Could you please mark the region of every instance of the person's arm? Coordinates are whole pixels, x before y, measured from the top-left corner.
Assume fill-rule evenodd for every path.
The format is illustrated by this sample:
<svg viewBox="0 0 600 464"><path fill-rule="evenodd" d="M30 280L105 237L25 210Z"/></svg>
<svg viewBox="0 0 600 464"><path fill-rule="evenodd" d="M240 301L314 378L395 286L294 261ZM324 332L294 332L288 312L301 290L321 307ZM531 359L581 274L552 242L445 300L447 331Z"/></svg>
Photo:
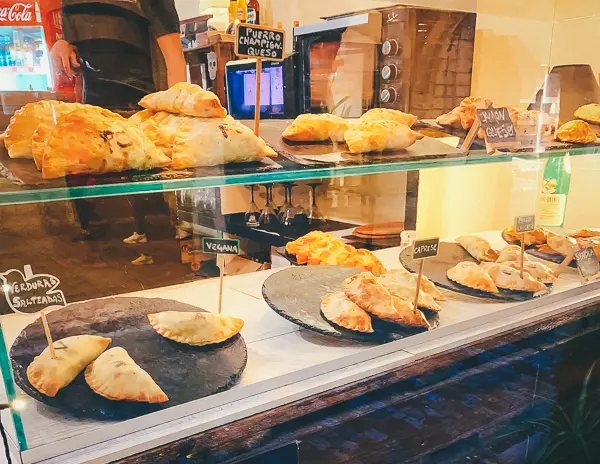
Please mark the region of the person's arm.
<svg viewBox="0 0 600 464"><path fill-rule="evenodd" d="M170 87L177 83L187 81L186 65L181 44L180 35L179 33L170 33L157 38L157 42L165 60L167 68L167 74L168 86Z"/></svg>
<svg viewBox="0 0 600 464"><path fill-rule="evenodd" d="M53 65L58 72L64 72L70 80L73 76L72 67L78 68L79 64L77 56L76 48L63 39L59 39L53 46L50 53L51 60Z"/></svg>

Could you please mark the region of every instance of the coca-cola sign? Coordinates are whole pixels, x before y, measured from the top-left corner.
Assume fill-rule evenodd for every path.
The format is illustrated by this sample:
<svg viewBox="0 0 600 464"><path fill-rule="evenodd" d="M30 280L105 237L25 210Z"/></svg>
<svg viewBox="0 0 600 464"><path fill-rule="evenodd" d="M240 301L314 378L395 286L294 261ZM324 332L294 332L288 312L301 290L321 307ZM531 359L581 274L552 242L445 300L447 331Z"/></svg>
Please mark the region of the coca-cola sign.
<svg viewBox="0 0 600 464"><path fill-rule="evenodd" d="M8 3L0 2L0 25L4 26L13 25L31 25L40 24L39 10L37 10L35 2L24 2Z"/></svg>

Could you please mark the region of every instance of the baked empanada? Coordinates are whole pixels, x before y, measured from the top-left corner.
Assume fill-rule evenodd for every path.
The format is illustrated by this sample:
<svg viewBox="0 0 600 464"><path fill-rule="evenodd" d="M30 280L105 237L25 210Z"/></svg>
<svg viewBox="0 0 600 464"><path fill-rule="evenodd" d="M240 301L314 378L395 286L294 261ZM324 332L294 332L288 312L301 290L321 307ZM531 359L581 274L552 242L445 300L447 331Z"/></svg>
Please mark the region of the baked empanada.
<svg viewBox="0 0 600 464"><path fill-rule="evenodd" d="M139 126L147 137L166 155L171 158L173 149L174 140L180 127L186 122L192 119L192 117L183 115L178 115L162 111L158 111L152 116L148 118L142 123Z"/></svg>
<svg viewBox="0 0 600 464"><path fill-rule="evenodd" d="M395 150L404 149L412 145L418 140L422 139L424 135L414 131L404 124L391 120L368 119L360 122L356 126L352 127L345 132L345 140L351 153L382 152L388 150Z"/></svg>
<svg viewBox="0 0 600 464"><path fill-rule="evenodd" d="M91 335L81 335L68 337L55 341L53 345L57 358L52 358L50 348L46 347L40 355L36 357L27 368L27 377L32 386L47 396L54 397L60 389L70 384L84 368L105 351L112 339Z"/></svg>
<svg viewBox="0 0 600 464"><path fill-rule="evenodd" d="M600 104L594 103L590 104L584 105L577 109L574 114L575 118L583 120L592 123L596 124L600 124Z"/></svg>
<svg viewBox="0 0 600 464"><path fill-rule="evenodd" d="M574 253L575 247L577 243L575 239L567 236L561 236L557 235L548 238L547 243L550 248L556 252L565 256L567 256Z"/></svg>
<svg viewBox="0 0 600 464"><path fill-rule="evenodd" d="M512 261L520 261L521 251L520 246L512 245L507 245L501 250L499 255L496 261L498 263L502 263ZM524 257L524 261L527 261L529 259L525 253Z"/></svg>
<svg viewBox="0 0 600 464"><path fill-rule="evenodd" d="M533 278L528 272L523 272L523 279L520 275L520 270L514 268L508 265L500 263L482 263L481 266L488 274L492 279L498 288L519 291L525 291L534 293L547 291L547 287L542 283Z"/></svg>
<svg viewBox="0 0 600 464"><path fill-rule="evenodd" d="M351 330L362 332L370 333L374 332L371 323L371 318L367 312L362 309L357 305L347 298L343 291L327 294L321 302L321 310L326 319L341 327Z"/></svg>
<svg viewBox="0 0 600 464"><path fill-rule="evenodd" d="M351 126L350 122L338 116L330 114L302 114L297 117L290 126L284 130L282 137L293 142L320 142L330 140L334 142L344 142L344 132Z"/></svg>
<svg viewBox="0 0 600 464"><path fill-rule="evenodd" d="M497 251L493 249L490 243L486 240L480 237L474 236L461 236L456 239L457 241L468 253L479 261L489 261L493 262L497 260L499 255Z"/></svg>
<svg viewBox="0 0 600 464"><path fill-rule="evenodd" d="M583 228L585 229L580 229L576 231L569 233L568 236L575 238L583 238L596 237L600 237L600 228Z"/></svg>
<svg viewBox="0 0 600 464"><path fill-rule="evenodd" d="M156 403L161 403L170 400L147 372L134 362L126 350L120 347L114 347L103 353L86 368L85 375L86 382L94 392L110 400L117 400Z"/></svg>
<svg viewBox="0 0 600 464"><path fill-rule="evenodd" d="M410 301L401 299L393 295L382 285L377 280L370 272L363 272L342 281L342 288L347 297L365 311L378 317L386 321L399 324L405 326L430 328L430 325L422 312L414 307Z"/></svg>
<svg viewBox="0 0 600 464"><path fill-rule="evenodd" d="M152 326L158 333L164 337L177 342L197 346L220 343L226 341L239 333L244 325L244 321L242 319L209 312L188 312L167 311L154 314L149 314L148 318Z"/></svg>
<svg viewBox="0 0 600 464"><path fill-rule="evenodd" d="M156 92L148 95L140 100L139 105L146 109L159 110L203 118L222 118L226 116L227 112L222 106L217 96L212 92L202 89L199 85L182 82L174 85L167 90Z"/></svg>
<svg viewBox="0 0 600 464"><path fill-rule="evenodd" d="M431 296L434 300L441 301L446 301L447 299L435 285L424 275L422 275L421 282L421 290ZM416 286L416 282L418 278L418 275L410 272L403 268L398 268L391 270L387 271L387 274L397 279L403 278L410 282Z"/></svg>
<svg viewBox="0 0 600 464"><path fill-rule="evenodd" d="M374 120L392 120L401 124L411 127L414 125L418 118L414 115L396 110L392 109L379 108L375 108L370 110L365 113L360 117L359 121Z"/></svg>
<svg viewBox="0 0 600 464"><path fill-rule="evenodd" d="M129 122L135 125L139 125L149 118L155 115L157 111L153 110L146 109L139 111L128 118Z"/></svg>
<svg viewBox="0 0 600 464"><path fill-rule="evenodd" d="M485 270L475 263L465 261L459 263L455 266L447 271L447 277L451 280L467 287L491 293L498 293L498 288L492 279Z"/></svg>
<svg viewBox="0 0 600 464"><path fill-rule="evenodd" d="M173 169L189 168L199 166L213 166L232 163L239 163L260 161L265 157L275 157L276 153L266 144L262 138L256 136L250 128L230 117L225 118L193 118L183 123L176 133L173 144L172 159L172 165Z"/></svg>
<svg viewBox="0 0 600 464"><path fill-rule="evenodd" d="M589 143L597 141L597 135L591 128L587 122L579 120L573 120L562 125L556 132L556 138L562 142L577 143Z"/></svg>
<svg viewBox="0 0 600 464"><path fill-rule="evenodd" d="M523 266L523 270L529 274L535 279L545 284L551 284L556 280L556 276L552 268L540 262L524 261ZM514 261L512 262L504 262L503 264L507 265L515 269L520 270L520 261Z"/></svg>
<svg viewBox="0 0 600 464"><path fill-rule="evenodd" d="M386 273L377 278L377 281L381 284L394 295L400 298L413 302L416 294L416 280L414 283L407 279L400 277L393 273ZM420 289L419 291L418 306L435 311L440 311L441 307L431 296Z"/></svg>
<svg viewBox="0 0 600 464"><path fill-rule="evenodd" d="M513 227L509 227L506 231L507 236L514 241L521 242L521 236L523 235L525 244L527 246L542 244L546 243L548 236L552 234L547 230L541 227L537 227L532 231L526 232L522 234L516 234Z"/></svg>

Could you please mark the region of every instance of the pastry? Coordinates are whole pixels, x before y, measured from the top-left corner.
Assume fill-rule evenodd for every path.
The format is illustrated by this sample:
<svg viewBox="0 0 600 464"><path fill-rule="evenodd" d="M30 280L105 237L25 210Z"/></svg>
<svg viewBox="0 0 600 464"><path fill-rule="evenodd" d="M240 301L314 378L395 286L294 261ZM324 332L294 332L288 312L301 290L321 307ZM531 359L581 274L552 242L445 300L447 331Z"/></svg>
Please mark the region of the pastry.
<svg viewBox="0 0 600 464"><path fill-rule="evenodd" d="M557 236L548 237L547 244L553 251L566 256L573 254L575 247L577 243L575 239L567 236Z"/></svg>
<svg viewBox="0 0 600 464"><path fill-rule="evenodd" d="M362 309L357 305L347 298L343 291L338 291L325 296L321 303L321 310L326 319L341 327L351 330L362 332L370 333L374 332L371 323L371 318L367 312Z"/></svg>
<svg viewBox="0 0 600 464"><path fill-rule="evenodd" d="M557 139L563 142L576 143L588 143L595 142L597 138L596 133L591 128L587 122L579 120L574 120L564 124L557 130L556 135Z"/></svg>
<svg viewBox="0 0 600 464"><path fill-rule="evenodd" d="M443 126L447 126L455 128L461 128L468 130L472 127L476 119L476 110L479 108L488 108L492 106L492 101L481 97L466 97L461 101L460 105L449 112L436 118L436 123Z"/></svg>
<svg viewBox="0 0 600 464"><path fill-rule="evenodd" d="M91 110L87 108L80 108L60 117L40 148L42 159L42 174L45 179L61 177L71 174L100 174L110 172L119 172L131 169L146 170L167 165L171 162L168 157L161 153L140 129L129 123L123 118L107 110Z"/></svg>
<svg viewBox="0 0 600 464"><path fill-rule="evenodd" d="M166 155L171 159L173 148L174 140L179 129L184 123L192 119L192 117L183 115L178 115L162 111L159 111L139 125L145 135Z"/></svg>
<svg viewBox="0 0 600 464"><path fill-rule="evenodd" d="M519 242L521 241L521 237L523 234L524 237L525 246L537 245L546 243L548 237L550 232L545 229L541 227L535 227L533 231L529 231L521 234L516 234L513 227L509 227L506 231L507 236L513 241Z"/></svg>
<svg viewBox="0 0 600 464"><path fill-rule="evenodd" d="M220 343L232 338L240 332L244 324L242 319L209 312L188 312L167 311L150 315L149 313L148 318L152 326L158 333L164 337L177 342L197 346Z"/></svg>
<svg viewBox="0 0 600 464"><path fill-rule="evenodd" d="M584 105L577 109L574 114L575 118L579 119L595 124L600 124L600 104L593 103L591 104Z"/></svg>
<svg viewBox="0 0 600 464"><path fill-rule="evenodd" d="M452 127L458 129L462 127L460 115L460 107L456 107L448 113L441 115L436 118L436 123L442 126Z"/></svg>
<svg viewBox="0 0 600 464"><path fill-rule="evenodd" d="M512 261L520 261L521 257L521 250L520 246L512 245L507 245L501 250L496 262L501 263ZM525 253L523 258L526 262L529 259Z"/></svg>
<svg viewBox="0 0 600 464"><path fill-rule="evenodd" d="M27 377L32 386L45 395L54 397L60 389L70 384L86 366L105 351L112 339L91 335L81 335L68 337L55 341L53 345L57 358L52 358L50 347L46 347L40 355L35 357L27 369Z"/></svg>
<svg viewBox="0 0 600 464"><path fill-rule="evenodd" d="M556 280L556 276L552 268L540 262L524 261L523 264L523 270L530 275L535 279L545 284L552 284ZM507 265L515 269L521 270L520 261L504 262L503 264Z"/></svg>
<svg viewBox="0 0 600 464"><path fill-rule="evenodd" d="M144 110L139 111L128 118L129 122L135 125L139 125L148 119L156 114L155 110L144 109Z"/></svg>
<svg viewBox="0 0 600 464"><path fill-rule="evenodd" d="M356 126L352 127L346 131L344 137L351 153L382 152L388 150L394 150L405 149L424 137L422 134L414 131L407 126L393 120L384 120L369 119L359 122Z"/></svg>
<svg viewBox="0 0 600 464"><path fill-rule="evenodd" d="M331 140L333 142L344 142L344 133L350 126L350 122L338 116L330 114L302 114L297 117L290 126L285 129L282 135L283 138L294 142L322 142Z"/></svg>
<svg viewBox="0 0 600 464"><path fill-rule="evenodd" d="M161 403L170 400L147 372L134 362L126 350L120 347L114 347L103 353L85 369L85 380L92 390L98 394L110 400L117 400L153 403Z"/></svg>
<svg viewBox="0 0 600 464"><path fill-rule="evenodd" d="M275 157L276 153L266 144L262 138L256 136L250 128L230 117L209 119L193 118L183 123L177 131L173 141L172 160L172 169L178 169L205 166L213 166L234 163L256 162L262 161L264 157Z"/></svg>
<svg viewBox="0 0 600 464"><path fill-rule="evenodd" d="M523 272L523 277L520 276L520 270L505 264L499 263L482 263L481 266L488 274L492 279L498 288L519 291L525 291L534 293L547 291L547 287L542 283L533 278L528 272Z"/></svg>
<svg viewBox="0 0 600 464"><path fill-rule="evenodd" d="M370 110L365 113L360 117L359 121L374 120L392 120L401 124L411 127L414 125L418 118L414 115L408 113L404 113L400 111L392 109L379 108L375 108Z"/></svg>
<svg viewBox="0 0 600 464"><path fill-rule="evenodd" d="M181 82L174 85L167 90L157 92L147 95L140 100L139 105L146 109L159 110L203 118L222 118L226 116L227 112L222 106L217 96L213 93L203 89L198 85L185 82Z"/></svg>
<svg viewBox="0 0 600 464"><path fill-rule="evenodd" d="M480 237L474 236L461 236L456 239L457 241L468 253L479 261L496 261L499 255L497 251L493 249L488 241Z"/></svg>
<svg viewBox="0 0 600 464"><path fill-rule="evenodd" d="M585 228L569 233L568 236L575 238L600 237L600 228Z"/></svg>
<svg viewBox="0 0 600 464"><path fill-rule="evenodd" d="M386 273L377 278L378 282L394 295L400 298L413 302L416 295L416 281L413 281L399 277L394 273ZM440 311L441 309L440 305L434 300L432 296L428 294L419 288L418 306L435 311Z"/></svg>
<svg viewBox="0 0 600 464"><path fill-rule="evenodd" d="M451 280L467 287L491 293L498 293L498 288L487 272L474 262L463 261L459 263L455 266L447 271L447 277Z"/></svg>
<svg viewBox="0 0 600 464"><path fill-rule="evenodd" d="M342 282L342 288L347 297L365 311L376 316L383 320L405 326L430 328L430 325L422 312L414 307L410 301L399 298L393 295L382 285L377 280L370 272L363 272L347 279Z"/></svg>
<svg viewBox="0 0 600 464"><path fill-rule="evenodd" d="M386 270L381 262L370 250L364 249L356 249L353 247L354 252L349 260L348 265L355 268L364 269L376 274L380 274L385 272Z"/></svg>
<svg viewBox="0 0 600 464"><path fill-rule="evenodd" d="M423 274L421 277L421 289L435 300L438 301L446 301L447 299L435 285ZM412 283L416 286L418 275L410 272L407 270L401 267L389 271L385 274L392 276L396 279L402 278Z"/></svg>

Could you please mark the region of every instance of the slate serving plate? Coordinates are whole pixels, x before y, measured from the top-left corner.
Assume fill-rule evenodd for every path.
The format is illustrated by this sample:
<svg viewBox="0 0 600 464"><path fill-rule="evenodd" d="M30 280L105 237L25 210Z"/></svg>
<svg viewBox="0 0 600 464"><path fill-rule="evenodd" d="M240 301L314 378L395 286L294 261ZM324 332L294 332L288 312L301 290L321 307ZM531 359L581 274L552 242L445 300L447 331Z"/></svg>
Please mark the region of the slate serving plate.
<svg viewBox="0 0 600 464"><path fill-rule="evenodd" d="M526 253L539 259L540 259L557 264L561 264L566 257L558 253L550 253L542 251L538 248L540 245L532 245L526 248ZM504 229L501 234L503 239L509 244L520 245L520 240L513 240L507 233L507 229ZM568 265L571 267L576 268L578 263L574 260Z"/></svg>
<svg viewBox="0 0 600 464"><path fill-rule="evenodd" d="M502 290L497 294L493 294L474 289L464 286L452 281L447 278L447 271L460 262L467 261L478 263L479 262L457 243L447 242L441 242L439 246L439 252L437 257L425 260L424 270L424 274L437 285L453 291L493 302L526 301L541 295L530 293L532 292ZM400 254L400 260L402 265L411 272L418 272L418 264L412 259L410 246L402 250ZM551 291L551 286L547 288Z"/></svg>
<svg viewBox="0 0 600 464"><path fill-rule="evenodd" d="M280 271L268 277L263 284L262 293L268 305L281 316L302 327L321 334L364 341L383 342L398 340L426 330L418 328L407 328L372 318L373 333L364 333L348 330L329 322L321 313L320 306L322 299L329 293L341 290L341 284L343 280L360 272L359 269L335 266L306 266L300 267L294 266ZM423 310L433 329L439 325L439 314L433 311Z"/></svg>
<svg viewBox="0 0 600 464"><path fill-rule="evenodd" d="M175 311L205 311L197 307L167 299L132 298L120 297L72 304L61 310L46 315L55 341L69 336L88 334L113 338L109 348L119 346L125 348L136 363L148 372L170 399L167 403L153 404L123 401L111 401L93 392L87 384L82 373L69 385L61 390L52 398L38 392L28 381L26 371L29 363L48 346L40 318L27 326L16 339L10 351L11 358L16 382L28 395L46 404L79 417L86 417L104 420L124 420L205 397L230 388L238 379L246 366L247 352L243 338L239 334L224 343L202 347L195 347L168 340L157 333L147 320L147 314L170 310Z"/></svg>

